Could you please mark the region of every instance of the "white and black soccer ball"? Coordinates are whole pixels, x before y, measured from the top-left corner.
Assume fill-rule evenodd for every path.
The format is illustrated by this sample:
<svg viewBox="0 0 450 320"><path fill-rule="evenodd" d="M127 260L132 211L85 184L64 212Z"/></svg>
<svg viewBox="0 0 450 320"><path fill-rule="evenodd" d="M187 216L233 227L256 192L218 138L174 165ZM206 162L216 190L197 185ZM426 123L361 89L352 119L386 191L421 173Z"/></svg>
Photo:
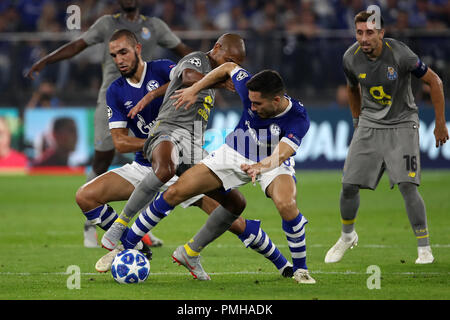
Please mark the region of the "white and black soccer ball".
<svg viewBox="0 0 450 320"><path fill-rule="evenodd" d="M143 282L148 278L150 271L150 265L149 261L142 253L137 250L127 249L117 254L113 261L111 268L111 273L113 278L119 283L139 283Z"/></svg>

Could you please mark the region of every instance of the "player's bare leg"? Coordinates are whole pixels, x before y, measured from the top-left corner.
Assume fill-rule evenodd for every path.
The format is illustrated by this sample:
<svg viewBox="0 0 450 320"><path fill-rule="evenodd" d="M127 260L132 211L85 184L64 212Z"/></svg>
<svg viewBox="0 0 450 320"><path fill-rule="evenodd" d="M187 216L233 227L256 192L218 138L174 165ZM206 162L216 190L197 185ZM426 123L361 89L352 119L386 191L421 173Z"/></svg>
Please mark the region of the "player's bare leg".
<svg viewBox="0 0 450 320"><path fill-rule="evenodd" d="M95 150L93 161L92 170L88 173L86 181L88 182L94 179L100 175L106 172L111 164L115 154L115 149L107 151L101 151ZM86 220L84 226L84 246L88 248L98 247L96 227Z"/></svg>

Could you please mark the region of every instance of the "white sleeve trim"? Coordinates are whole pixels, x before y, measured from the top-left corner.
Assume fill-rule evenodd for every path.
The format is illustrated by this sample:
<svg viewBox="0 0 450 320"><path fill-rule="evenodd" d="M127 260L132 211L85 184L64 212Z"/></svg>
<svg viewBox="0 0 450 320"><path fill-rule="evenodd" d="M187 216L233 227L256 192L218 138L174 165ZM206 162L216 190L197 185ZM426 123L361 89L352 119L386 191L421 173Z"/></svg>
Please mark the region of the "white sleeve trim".
<svg viewBox="0 0 450 320"><path fill-rule="evenodd" d="M279 141L282 142L287 143L295 152L299 147L299 145L298 145L288 138L286 137L284 137Z"/></svg>
<svg viewBox="0 0 450 320"><path fill-rule="evenodd" d="M127 128L127 121L112 121L114 122L109 122L109 129L123 128Z"/></svg>
<svg viewBox="0 0 450 320"><path fill-rule="evenodd" d="M235 74L239 71L241 70L245 70L241 67L239 66L237 66L231 71L230 76L231 79L234 75Z"/></svg>

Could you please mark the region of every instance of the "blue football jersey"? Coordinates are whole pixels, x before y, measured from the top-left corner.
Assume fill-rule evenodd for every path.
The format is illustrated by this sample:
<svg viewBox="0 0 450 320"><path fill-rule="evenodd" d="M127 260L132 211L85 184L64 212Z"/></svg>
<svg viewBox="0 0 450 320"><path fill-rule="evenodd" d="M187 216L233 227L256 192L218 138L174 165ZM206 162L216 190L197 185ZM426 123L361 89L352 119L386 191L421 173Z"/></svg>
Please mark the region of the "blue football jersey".
<svg viewBox="0 0 450 320"><path fill-rule="evenodd" d="M144 74L139 84L131 83L126 77L120 77L111 84L108 89L106 95L109 124L109 129L120 128L129 128L136 137L146 139L159 112L164 97L156 98L133 119L126 117L130 110L134 106L149 92L161 86L170 81L170 72L176 64L172 61L167 59L162 59L145 63ZM142 150L135 154L135 161L143 165L149 166L151 165L143 156Z"/></svg>
<svg viewBox="0 0 450 320"><path fill-rule="evenodd" d="M246 84L251 77L250 73L246 70L236 66L232 73L232 78L236 91L239 95L243 104L243 111L239 122L234 130L226 138L227 145L231 147L248 159L258 162L266 157L271 155L278 143L282 141L289 144L296 151L309 128L310 124L309 118L305 109L301 103L286 95L285 97L289 100L289 104L285 111L275 117L269 118L260 118L256 113L251 110L251 102L248 96L248 91Z"/></svg>

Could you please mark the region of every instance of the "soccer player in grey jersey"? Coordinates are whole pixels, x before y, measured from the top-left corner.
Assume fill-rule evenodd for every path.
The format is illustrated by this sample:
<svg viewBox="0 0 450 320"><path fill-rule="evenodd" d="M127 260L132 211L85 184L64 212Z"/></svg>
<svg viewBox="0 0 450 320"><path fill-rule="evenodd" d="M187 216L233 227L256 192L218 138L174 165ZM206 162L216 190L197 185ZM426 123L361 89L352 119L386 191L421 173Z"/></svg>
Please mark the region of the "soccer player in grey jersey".
<svg viewBox="0 0 450 320"><path fill-rule="evenodd" d="M109 130L106 105L106 90L113 81L121 76L109 53L108 42L115 30L127 29L135 33L142 46L142 56L145 62L154 59L153 55L157 45L170 49L181 57L192 52L170 29L165 22L158 18L140 15L138 0L117 0L123 12L113 15L105 15L101 17L84 33L77 39L66 44L36 62L27 73L26 77L33 79L46 65L73 57L88 47L100 43L104 44L102 67L102 84L98 96L94 119L94 142L95 152L91 171L88 175L87 182L107 171L113 159L115 152L113 141ZM85 224L85 247L97 246L95 230L90 224Z"/></svg>
<svg viewBox="0 0 450 320"><path fill-rule="evenodd" d="M133 192L119 217L105 234L102 239L102 245L106 248L112 250L117 246L120 239L128 224L137 212L142 208L157 194L159 189L176 174L180 176L182 172L201 160L204 156L203 145L203 133L206 127L210 112L214 102L214 90L210 88L201 91L195 105L189 110L176 110L170 97L178 89L189 86L202 78L214 68L226 62L242 63L245 57L245 45L243 40L238 34L224 34L217 41L212 49L208 52L194 52L184 57L171 72L171 81L166 93L157 118L144 147L145 156L152 163L153 173L146 175ZM233 222L246 206L242 196L238 191L234 190L226 194L216 193L210 196L222 204L215 210L227 210L231 222ZM222 83L219 87L226 87L226 83Z"/></svg>
<svg viewBox="0 0 450 320"><path fill-rule="evenodd" d="M338 242L326 253L325 262L332 263L340 261L346 250L357 244L358 236L354 229L354 225L359 205L359 188L375 189L384 171L388 173L392 189L396 183L404 199L407 214L418 243L418 253L417 264L433 263L434 259L429 243L426 212L424 202L417 189L420 182L419 138L418 131L419 123L418 112L411 89L411 73L430 86L431 98L435 112L436 126L434 132L437 147L442 146L449 138L445 120L444 98L442 82L436 73L429 68L402 42L384 37L384 31L381 19L381 28L373 24L369 18L373 14L362 11L355 16L356 37L357 41L345 53L343 59L344 70L347 80L347 89L355 130L344 166L340 199L340 207L342 222L342 232Z"/></svg>

